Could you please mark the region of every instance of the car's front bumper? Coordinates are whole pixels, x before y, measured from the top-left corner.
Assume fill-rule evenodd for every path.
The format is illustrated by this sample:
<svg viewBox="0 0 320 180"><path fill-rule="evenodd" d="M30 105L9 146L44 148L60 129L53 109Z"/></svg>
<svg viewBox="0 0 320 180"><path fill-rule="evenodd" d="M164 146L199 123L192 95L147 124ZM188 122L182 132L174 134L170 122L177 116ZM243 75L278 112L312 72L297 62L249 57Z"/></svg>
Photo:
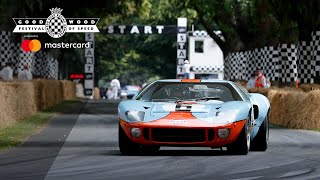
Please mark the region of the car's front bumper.
<svg viewBox="0 0 320 180"><path fill-rule="evenodd" d="M177 121L170 119L162 119L154 121L148 122L141 122L129 123L121 119L120 120L120 128L122 128L130 140L136 143L143 145L149 145L172 146L196 146L219 147L223 147L234 142L240 134L247 120L238 121L230 124L222 125L215 125L203 122L197 119L186 119L182 121ZM218 129L229 129L229 136L224 139L218 137ZM133 137L131 133L131 128L138 128L142 131L140 137ZM177 124L174 122L180 122Z"/></svg>

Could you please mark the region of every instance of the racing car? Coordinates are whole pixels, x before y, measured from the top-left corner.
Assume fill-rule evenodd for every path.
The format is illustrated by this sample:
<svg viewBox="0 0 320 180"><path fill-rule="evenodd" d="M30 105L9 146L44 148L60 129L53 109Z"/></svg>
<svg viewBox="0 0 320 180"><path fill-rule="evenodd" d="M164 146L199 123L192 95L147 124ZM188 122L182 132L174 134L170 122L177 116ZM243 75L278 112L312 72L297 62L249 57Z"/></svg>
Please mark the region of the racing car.
<svg viewBox="0 0 320 180"><path fill-rule="evenodd" d="M217 148L221 148L226 147L227 151L234 154L246 155L250 150L261 151L266 151L269 141L269 118L270 104L268 99L263 95L255 93L250 93L243 87L239 84L230 81L222 80L180 79L169 79L167 80L159 80L150 84L131 100L121 101L118 106L119 126L119 149L122 154L130 154L155 152L159 150L161 146L195 146Z"/></svg>

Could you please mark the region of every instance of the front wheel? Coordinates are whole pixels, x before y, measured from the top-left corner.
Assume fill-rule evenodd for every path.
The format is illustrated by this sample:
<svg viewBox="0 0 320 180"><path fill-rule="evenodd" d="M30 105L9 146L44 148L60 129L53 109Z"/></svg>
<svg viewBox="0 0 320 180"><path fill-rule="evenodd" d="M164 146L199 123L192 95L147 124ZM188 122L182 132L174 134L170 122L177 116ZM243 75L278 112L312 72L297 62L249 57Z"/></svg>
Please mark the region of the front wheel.
<svg viewBox="0 0 320 180"><path fill-rule="evenodd" d="M130 140L127 136L119 123L118 130L118 136L119 148L121 153L127 155L131 155L139 153L141 150L141 146L131 141Z"/></svg>
<svg viewBox="0 0 320 180"><path fill-rule="evenodd" d="M233 154L241 155L245 155L248 154L250 147L250 137L249 122L247 119L245 125L243 128L240 134L234 143L227 147L227 151Z"/></svg>
<svg viewBox="0 0 320 180"><path fill-rule="evenodd" d="M266 151L269 143L269 112L268 112L266 117L265 117L264 121L261 125L257 134L254 138L252 142L252 145L250 150L255 151Z"/></svg>

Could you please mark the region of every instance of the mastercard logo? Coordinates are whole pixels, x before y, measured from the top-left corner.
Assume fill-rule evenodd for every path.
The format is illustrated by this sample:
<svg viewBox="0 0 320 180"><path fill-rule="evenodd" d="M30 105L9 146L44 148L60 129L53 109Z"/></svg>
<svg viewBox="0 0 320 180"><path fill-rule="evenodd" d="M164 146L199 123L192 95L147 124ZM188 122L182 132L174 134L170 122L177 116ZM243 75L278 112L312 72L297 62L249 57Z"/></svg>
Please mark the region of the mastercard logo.
<svg viewBox="0 0 320 180"><path fill-rule="evenodd" d="M35 39L31 40L27 39L23 41L21 45L22 49L27 52L36 52L40 50L41 48L41 42L39 40Z"/></svg>

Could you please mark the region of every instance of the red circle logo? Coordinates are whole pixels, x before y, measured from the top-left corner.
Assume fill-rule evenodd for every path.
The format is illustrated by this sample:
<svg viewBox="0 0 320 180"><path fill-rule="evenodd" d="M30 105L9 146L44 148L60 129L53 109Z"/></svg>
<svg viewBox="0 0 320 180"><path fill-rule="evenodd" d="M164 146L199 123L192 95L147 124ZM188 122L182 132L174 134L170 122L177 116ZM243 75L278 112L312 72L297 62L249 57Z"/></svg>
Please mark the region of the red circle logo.
<svg viewBox="0 0 320 180"><path fill-rule="evenodd" d="M41 48L41 42L39 40L35 39L31 40L27 39L23 41L21 45L22 49L26 52L36 52L40 50Z"/></svg>

